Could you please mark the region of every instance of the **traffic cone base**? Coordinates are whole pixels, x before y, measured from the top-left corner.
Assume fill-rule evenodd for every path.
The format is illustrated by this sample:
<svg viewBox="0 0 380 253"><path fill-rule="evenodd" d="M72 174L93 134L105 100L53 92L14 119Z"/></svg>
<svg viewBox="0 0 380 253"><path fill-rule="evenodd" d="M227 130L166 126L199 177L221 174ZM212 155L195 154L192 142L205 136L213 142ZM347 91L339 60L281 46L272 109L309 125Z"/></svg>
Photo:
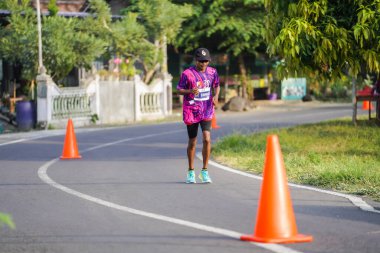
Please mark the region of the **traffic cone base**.
<svg viewBox="0 0 380 253"><path fill-rule="evenodd" d="M73 155L71 156L66 156L68 157L64 156L61 156L60 158L61 160L74 159L79 159L83 157L80 155Z"/></svg>
<svg viewBox="0 0 380 253"><path fill-rule="evenodd" d="M298 233L296 222L289 190L288 188L285 168L278 137L275 135L269 135L267 138L267 142L263 174L263 178L257 212L254 234L250 235L243 235L239 238L244 241L252 241L266 243L287 243L308 242L312 242L312 236L299 234Z"/></svg>
<svg viewBox="0 0 380 253"><path fill-rule="evenodd" d="M313 237L308 235L298 234L297 235L285 238L265 238L259 237L252 235L242 235L240 238L240 240L245 241L250 241L264 243L294 243L311 242L313 239Z"/></svg>
<svg viewBox="0 0 380 253"><path fill-rule="evenodd" d="M77 159L81 158L78 151L76 139L73 124L71 118L70 120L69 118L67 126L65 140L62 155L60 158L61 159Z"/></svg>

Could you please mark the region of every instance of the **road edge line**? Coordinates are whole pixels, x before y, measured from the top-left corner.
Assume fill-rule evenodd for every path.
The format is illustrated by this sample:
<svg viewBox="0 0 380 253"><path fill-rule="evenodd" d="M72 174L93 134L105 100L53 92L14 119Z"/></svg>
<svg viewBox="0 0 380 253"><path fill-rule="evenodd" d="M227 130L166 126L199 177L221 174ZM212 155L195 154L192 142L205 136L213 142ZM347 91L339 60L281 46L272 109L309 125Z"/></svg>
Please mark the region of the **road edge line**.
<svg viewBox="0 0 380 253"><path fill-rule="evenodd" d="M349 200L357 207L364 211L376 213L380 214L380 210L375 209L374 207L370 205L361 198L359 197L347 194L335 192L333 191L321 189L309 186L301 185L292 183L288 183L289 186L297 188L309 190L327 194L345 198ZM209 160L209 164L210 164L223 170L240 175L256 179L257 180L262 180L262 177L257 175L251 174L250 173L231 168L227 166L223 165L211 160ZM203 160L201 152L197 152L196 155L198 159Z"/></svg>

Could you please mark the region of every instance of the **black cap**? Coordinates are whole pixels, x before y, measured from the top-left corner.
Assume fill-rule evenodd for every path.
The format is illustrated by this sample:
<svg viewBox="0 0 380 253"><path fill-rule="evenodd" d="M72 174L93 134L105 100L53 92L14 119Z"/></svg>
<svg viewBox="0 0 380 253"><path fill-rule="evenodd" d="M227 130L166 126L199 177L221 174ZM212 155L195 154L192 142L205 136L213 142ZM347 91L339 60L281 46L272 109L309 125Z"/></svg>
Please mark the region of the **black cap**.
<svg viewBox="0 0 380 253"><path fill-rule="evenodd" d="M203 61L208 60L206 61L211 61L211 59L209 51L205 48L198 48L195 52L195 59L198 61Z"/></svg>

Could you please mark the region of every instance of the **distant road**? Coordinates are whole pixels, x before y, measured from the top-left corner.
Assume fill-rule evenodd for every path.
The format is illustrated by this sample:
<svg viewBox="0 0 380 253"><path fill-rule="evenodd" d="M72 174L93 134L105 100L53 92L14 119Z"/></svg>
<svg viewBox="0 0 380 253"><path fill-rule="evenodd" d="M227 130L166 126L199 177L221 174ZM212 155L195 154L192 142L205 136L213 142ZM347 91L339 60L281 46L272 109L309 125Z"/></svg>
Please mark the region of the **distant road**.
<svg viewBox="0 0 380 253"><path fill-rule="evenodd" d="M347 253L361 252L378 253L380 246L380 214L362 211L345 198L308 190L290 187L299 233L314 235L313 243L276 245L247 243L237 239L240 235L253 233L261 180L229 172L211 165L209 169L214 183L206 185L199 184L189 185L184 183L187 166L186 157L187 134L183 122L173 122L100 129L75 129L81 159L64 161L58 159L62 152L65 130L33 132L5 136L0 134L0 212L12 214L17 230L0 229L0 252L49 252L70 253L74 252L97 253L111 252L152 253L205 252L210 253L237 252L262 252ZM347 104L302 104L301 103L260 107L249 112L218 112L217 119L221 128L212 132L213 141L233 132L249 132L321 121L344 116L351 117L352 107ZM201 161L196 159L196 166L200 169Z"/></svg>

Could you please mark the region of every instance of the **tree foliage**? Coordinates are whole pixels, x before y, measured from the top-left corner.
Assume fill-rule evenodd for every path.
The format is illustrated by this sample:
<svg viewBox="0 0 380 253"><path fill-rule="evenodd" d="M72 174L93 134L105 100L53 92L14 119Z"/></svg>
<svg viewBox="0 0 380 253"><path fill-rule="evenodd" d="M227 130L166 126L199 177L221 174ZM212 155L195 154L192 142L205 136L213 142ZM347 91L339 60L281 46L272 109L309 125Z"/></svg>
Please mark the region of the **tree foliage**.
<svg viewBox="0 0 380 253"><path fill-rule="evenodd" d="M268 44L268 52L272 55L279 55L283 60L277 69L282 76L295 76L304 74L308 72L318 71L328 78L340 76L346 72L355 77L362 71L380 73L380 0L339 0L335 1L319 0L310 1L304 0L265 0L265 6L267 11L265 36Z"/></svg>
<svg viewBox="0 0 380 253"><path fill-rule="evenodd" d="M49 0L48 6L47 7L50 15L54 16L58 14L59 10L58 6L57 5L56 0Z"/></svg>
<svg viewBox="0 0 380 253"><path fill-rule="evenodd" d="M154 53L154 45L148 39L149 37L145 27L138 22L138 13L124 12L124 16L120 19L116 20L112 20L111 11L107 3L103 0L90 0L91 11L94 15L89 19L86 22L83 29L103 39L107 43L106 58L117 57L128 58L132 63L139 62L145 70L154 65L153 57Z"/></svg>
<svg viewBox="0 0 380 253"><path fill-rule="evenodd" d="M212 40L218 50L223 50L239 58L239 67L242 78L243 90L243 97L245 97L247 82L246 77L247 73L243 57L246 54L255 54L258 46L263 42L264 14L264 4L263 0L247 0L243 1L235 0L220 0L215 1L199 0L193 2L195 13L185 24L182 32L178 37L177 46L184 47L187 52L200 46L204 46L205 39Z"/></svg>
<svg viewBox="0 0 380 253"><path fill-rule="evenodd" d="M81 19L66 19L58 16L54 5L55 1L51 0L49 5L50 15L43 17L42 35L43 39L43 61L48 72L56 82L64 76L74 67L90 67L91 63L96 57L105 52L109 56L122 56L140 63L145 75L144 80L148 82L158 73L167 71L166 60L166 44L180 45L190 50L198 46L202 39L217 37L216 44L218 48L236 56L241 56L246 53L254 53L257 46L262 42L263 16L263 0L228 1L224 0L213 1L199 0L191 3L195 5L187 4L183 1L151 0L131 1L130 7L125 10L123 18L116 20L112 19L110 8L104 0L89 0L91 16ZM36 14L29 4L29 0L6 0L1 4L12 13L8 20L9 24L0 30L0 53L3 58L14 63L21 63L24 67L24 76L33 79L37 72L37 62L38 53L37 49ZM186 26L182 25L187 20Z"/></svg>
<svg viewBox="0 0 380 253"><path fill-rule="evenodd" d="M167 44L174 43L177 35L181 30L182 24L192 13L192 7L188 4L175 4L168 0L133 0L130 7L124 10L127 13L138 13L139 21L143 24L148 34L148 37L152 43L154 49L153 52L149 52L149 57L145 57L142 62L145 74L145 81L149 82L158 71L167 72L167 65L166 52Z"/></svg>
<svg viewBox="0 0 380 253"><path fill-rule="evenodd" d="M154 38L154 40L161 40L166 36L168 43L173 43L178 33L182 29L182 24L192 13L192 9L191 5L187 4L179 5L181 4L175 4L168 0L133 0L131 7L126 10L139 13L142 22L146 28L148 32L150 37Z"/></svg>
<svg viewBox="0 0 380 253"><path fill-rule="evenodd" d="M42 20L42 40L43 62L48 72L56 82L57 82L67 75L74 67L84 67L89 68L96 57L100 55L104 50L104 42L99 38L85 31L80 29L82 20L68 19L55 15L51 16L44 16ZM5 0L4 7L12 12L8 20L9 24L0 30L0 56L5 59L14 64L21 64L23 78L30 81L34 79L38 71L38 53L37 18L34 9L30 7L30 1L26 0L19 1L15 0Z"/></svg>
<svg viewBox="0 0 380 253"><path fill-rule="evenodd" d="M37 48L37 29L35 25L36 21L36 16L33 10L29 6L29 1L22 0L19 4L17 0L7 0L3 2L3 7L9 10L13 13L8 19L9 25L3 28L0 28L0 56L12 63L16 64L23 64L24 66L23 77L30 80L35 73L37 73L37 59L38 55Z"/></svg>
<svg viewBox="0 0 380 253"><path fill-rule="evenodd" d="M200 0L193 1L195 13L185 24L183 33L179 34L178 41L178 45L185 47L188 51L199 47L204 39L209 38L217 35L219 40L215 41L218 48L236 56L242 53L255 53L258 45L263 42L264 12L263 0L248 0L244 1L234 0L221 0L215 1Z"/></svg>

